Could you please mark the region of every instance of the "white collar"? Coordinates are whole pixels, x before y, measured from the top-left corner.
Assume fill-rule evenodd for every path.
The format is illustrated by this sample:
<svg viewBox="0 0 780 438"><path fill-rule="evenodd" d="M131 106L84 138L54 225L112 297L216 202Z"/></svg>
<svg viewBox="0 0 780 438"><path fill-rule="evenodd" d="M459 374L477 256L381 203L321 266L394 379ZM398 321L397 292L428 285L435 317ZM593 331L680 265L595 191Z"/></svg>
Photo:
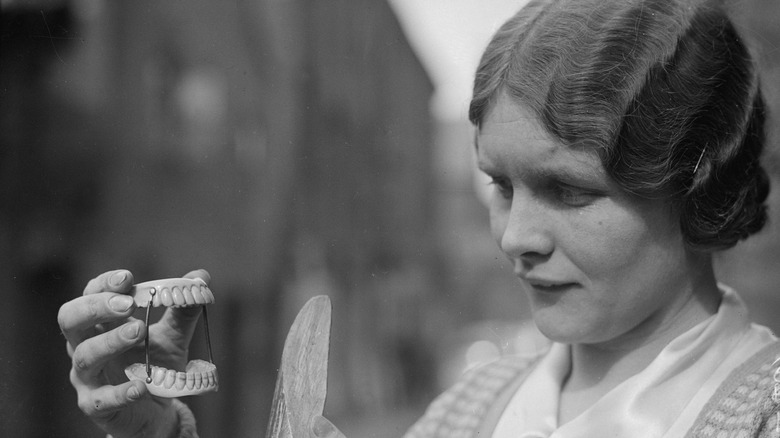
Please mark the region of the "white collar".
<svg viewBox="0 0 780 438"><path fill-rule="evenodd" d="M558 427L557 417L561 385L569 371L571 360L569 345L555 343L517 391L501 416L492 438L583 438L597 436L641 438L681 437L693 423L700 410L731 371L758 350L775 339L768 329L750 324L744 304L733 290L721 285L723 299L717 313L671 341L645 369L614 388L592 406L570 422Z"/></svg>

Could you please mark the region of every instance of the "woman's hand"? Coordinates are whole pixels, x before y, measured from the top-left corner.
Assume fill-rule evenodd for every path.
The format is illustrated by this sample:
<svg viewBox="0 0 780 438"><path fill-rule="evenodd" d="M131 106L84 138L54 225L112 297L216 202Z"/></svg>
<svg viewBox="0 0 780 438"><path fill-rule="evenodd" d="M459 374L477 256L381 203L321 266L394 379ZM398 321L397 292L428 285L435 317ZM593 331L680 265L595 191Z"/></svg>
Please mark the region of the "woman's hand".
<svg viewBox="0 0 780 438"><path fill-rule="evenodd" d="M63 304L59 311L58 322L67 340L67 351L72 360L70 380L76 390L80 409L103 430L117 438L138 436L151 437L175 437L178 425L177 414L170 400L151 396L142 381L128 381L123 369L132 363L145 361L143 344L147 328L143 322L131 316L135 309L134 300L128 295L134 282L132 274L124 269L102 274L89 282L81 296ZM190 308L167 308L160 321L149 327L150 354L156 364L171 369L183 369L187 361L188 347L201 311L201 305ZM186 278L200 278L209 284L210 276L204 269L187 273Z"/></svg>

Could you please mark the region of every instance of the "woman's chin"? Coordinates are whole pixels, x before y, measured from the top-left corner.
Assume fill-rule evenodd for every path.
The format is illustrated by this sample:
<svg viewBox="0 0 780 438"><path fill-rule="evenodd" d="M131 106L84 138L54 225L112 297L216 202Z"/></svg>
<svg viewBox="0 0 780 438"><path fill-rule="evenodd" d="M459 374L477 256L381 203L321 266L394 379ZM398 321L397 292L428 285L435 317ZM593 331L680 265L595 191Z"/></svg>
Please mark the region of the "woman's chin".
<svg viewBox="0 0 780 438"><path fill-rule="evenodd" d="M593 335L588 329L589 325L574 315L568 315L548 308L535 311L533 315L534 321L538 329L545 337L554 342L568 344L586 343L592 341Z"/></svg>

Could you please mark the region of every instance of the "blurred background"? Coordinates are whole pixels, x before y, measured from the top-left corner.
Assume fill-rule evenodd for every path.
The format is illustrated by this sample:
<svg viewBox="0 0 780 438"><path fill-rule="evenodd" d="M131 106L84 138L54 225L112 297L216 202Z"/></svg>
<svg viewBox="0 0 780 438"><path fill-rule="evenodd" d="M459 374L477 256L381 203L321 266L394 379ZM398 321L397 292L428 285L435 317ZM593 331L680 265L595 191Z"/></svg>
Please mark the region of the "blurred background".
<svg viewBox="0 0 780 438"><path fill-rule="evenodd" d="M282 344L298 308L312 295L329 294L334 306L327 414L350 437L398 437L421 414L425 405L467 367L503 354L536 352L545 346L529 323L522 292L489 235L486 214L476 195L471 151L472 131L466 118L472 72L491 33L525 2L521 0L274 0L190 1L3 0L0 45L0 272L3 284L0 312L0 435L6 437L103 437L80 412L68 376L70 365L56 319L60 304L80 294L89 279L106 270L128 268L138 281L177 276L202 266L211 272L217 303L210 308L211 337L221 382L219 393L187 399L198 419L201 436L264 436ZM763 232L717 258L720 277L743 294L755 319L780 333L780 216L778 190L771 193L771 221ZM780 4L773 0L745 0L734 17L758 55L771 110L780 106ZM777 115L773 115L766 164L778 188ZM205 340L199 330L193 341L193 358L206 358Z"/></svg>

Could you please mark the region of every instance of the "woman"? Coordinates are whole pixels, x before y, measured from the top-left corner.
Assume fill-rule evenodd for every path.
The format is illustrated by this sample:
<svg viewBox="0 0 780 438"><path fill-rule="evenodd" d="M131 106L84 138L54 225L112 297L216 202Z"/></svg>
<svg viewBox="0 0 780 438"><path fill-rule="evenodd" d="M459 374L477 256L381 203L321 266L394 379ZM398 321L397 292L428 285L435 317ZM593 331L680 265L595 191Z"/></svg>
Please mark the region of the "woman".
<svg viewBox="0 0 780 438"><path fill-rule="evenodd" d="M508 358L475 370L438 398L408 433L409 437L591 437L780 436L778 401L774 379L780 347L769 329L751 324L736 292L716 282L711 255L762 229L769 182L759 163L764 140L764 112L757 75L749 54L717 0L533 0L499 30L487 48L477 72L469 117L476 127L475 143L479 168L491 178L490 218L492 231L529 297L536 325L554 343L548 353L535 360ZM131 307L110 307L133 282L124 270L100 276L86 287L85 296L64 305L59 316L74 363L72 377L83 410L108 431L132 436L146 420L170 434L177 427L194 431L192 416L181 402L170 404L145 396L143 384L105 385L95 377L103 366L119 363L117 355L142 340L143 324L132 323L96 336L95 323L123 320ZM188 315L170 314L156 329L181 342L170 349L173 361L181 362L192 329L175 330ZM339 434L323 419L315 427L317 435Z"/></svg>

